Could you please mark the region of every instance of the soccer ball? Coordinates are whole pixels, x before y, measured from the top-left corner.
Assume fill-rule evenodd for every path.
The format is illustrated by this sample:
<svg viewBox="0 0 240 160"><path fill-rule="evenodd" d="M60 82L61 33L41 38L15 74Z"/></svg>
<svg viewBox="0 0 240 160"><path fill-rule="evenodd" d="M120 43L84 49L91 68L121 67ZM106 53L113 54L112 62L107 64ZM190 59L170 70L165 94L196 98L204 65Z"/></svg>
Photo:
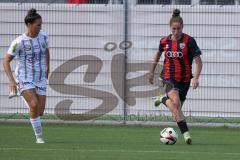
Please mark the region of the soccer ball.
<svg viewBox="0 0 240 160"><path fill-rule="evenodd" d="M177 132L172 128L168 127L169 128L164 128L160 133L160 139L162 142L164 144L168 145L172 145L176 143L178 136Z"/></svg>

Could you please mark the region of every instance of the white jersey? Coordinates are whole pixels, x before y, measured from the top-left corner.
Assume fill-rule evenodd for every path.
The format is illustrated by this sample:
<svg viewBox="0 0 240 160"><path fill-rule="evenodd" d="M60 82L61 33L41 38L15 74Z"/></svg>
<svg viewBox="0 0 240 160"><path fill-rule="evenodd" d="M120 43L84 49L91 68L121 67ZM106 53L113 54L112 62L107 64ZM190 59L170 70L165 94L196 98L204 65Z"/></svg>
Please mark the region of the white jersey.
<svg viewBox="0 0 240 160"><path fill-rule="evenodd" d="M16 80L18 82L36 82L47 79L46 78L46 58L45 60L46 55L45 53L47 48L49 47L48 37L46 33L41 31L40 32L37 37L33 38L29 37L25 34L22 35L18 37L12 42L10 47L9 48L7 53L11 55L16 57L18 61L17 66L15 70Z"/></svg>

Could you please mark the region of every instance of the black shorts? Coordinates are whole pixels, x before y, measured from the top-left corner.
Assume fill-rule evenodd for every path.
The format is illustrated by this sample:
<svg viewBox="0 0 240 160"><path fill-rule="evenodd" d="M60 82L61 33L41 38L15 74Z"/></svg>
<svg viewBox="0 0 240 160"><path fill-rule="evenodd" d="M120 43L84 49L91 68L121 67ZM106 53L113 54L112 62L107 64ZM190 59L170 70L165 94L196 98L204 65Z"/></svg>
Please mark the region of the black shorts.
<svg viewBox="0 0 240 160"><path fill-rule="evenodd" d="M166 93L167 93L171 90L174 89L179 91L179 97L181 102L184 102L186 100L186 96L190 86L190 82L179 82L172 80L163 80L164 88Z"/></svg>

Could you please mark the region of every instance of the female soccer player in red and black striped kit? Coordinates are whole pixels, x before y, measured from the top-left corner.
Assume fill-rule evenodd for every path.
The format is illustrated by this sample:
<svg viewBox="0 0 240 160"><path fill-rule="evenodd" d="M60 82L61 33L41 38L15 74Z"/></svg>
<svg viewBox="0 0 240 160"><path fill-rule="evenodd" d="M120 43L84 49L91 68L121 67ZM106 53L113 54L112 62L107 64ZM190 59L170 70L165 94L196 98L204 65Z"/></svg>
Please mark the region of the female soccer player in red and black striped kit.
<svg viewBox="0 0 240 160"><path fill-rule="evenodd" d="M153 61L154 61L151 67L149 77L149 82L153 85L154 72L162 53L165 55L164 63L162 72L161 77L164 83L172 86L172 88L169 92L167 90L165 95L160 95L155 101L155 106L159 106L161 102L168 107L172 113L187 144L192 144L192 139L189 132L185 118L182 111L182 105L186 98L187 93L189 89L190 84L191 80L193 89L197 88L199 84L199 79L200 73L202 68L201 51L197 45L194 38L182 32L183 26L183 20L180 16L180 10L176 9L173 12L172 18L170 20L170 26L172 34L162 38L160 41L159 50L154 56ZM194 59L196 65L194 75L192 75L192 63Z"/></svg>

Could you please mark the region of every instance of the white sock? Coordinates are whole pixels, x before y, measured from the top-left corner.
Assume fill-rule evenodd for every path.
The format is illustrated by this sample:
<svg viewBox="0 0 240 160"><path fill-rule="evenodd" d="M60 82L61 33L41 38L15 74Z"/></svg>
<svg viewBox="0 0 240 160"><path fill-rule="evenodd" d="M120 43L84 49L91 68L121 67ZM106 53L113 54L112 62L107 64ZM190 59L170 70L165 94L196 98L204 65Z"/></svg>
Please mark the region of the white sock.
<svg viewBox="0 0 240 160"><path fill-rule="evenodd" d="M40 117L38 117L33 119L31 118L30 117L30 121L32 125L36 138L42 138L42 129Z"/></svg>

